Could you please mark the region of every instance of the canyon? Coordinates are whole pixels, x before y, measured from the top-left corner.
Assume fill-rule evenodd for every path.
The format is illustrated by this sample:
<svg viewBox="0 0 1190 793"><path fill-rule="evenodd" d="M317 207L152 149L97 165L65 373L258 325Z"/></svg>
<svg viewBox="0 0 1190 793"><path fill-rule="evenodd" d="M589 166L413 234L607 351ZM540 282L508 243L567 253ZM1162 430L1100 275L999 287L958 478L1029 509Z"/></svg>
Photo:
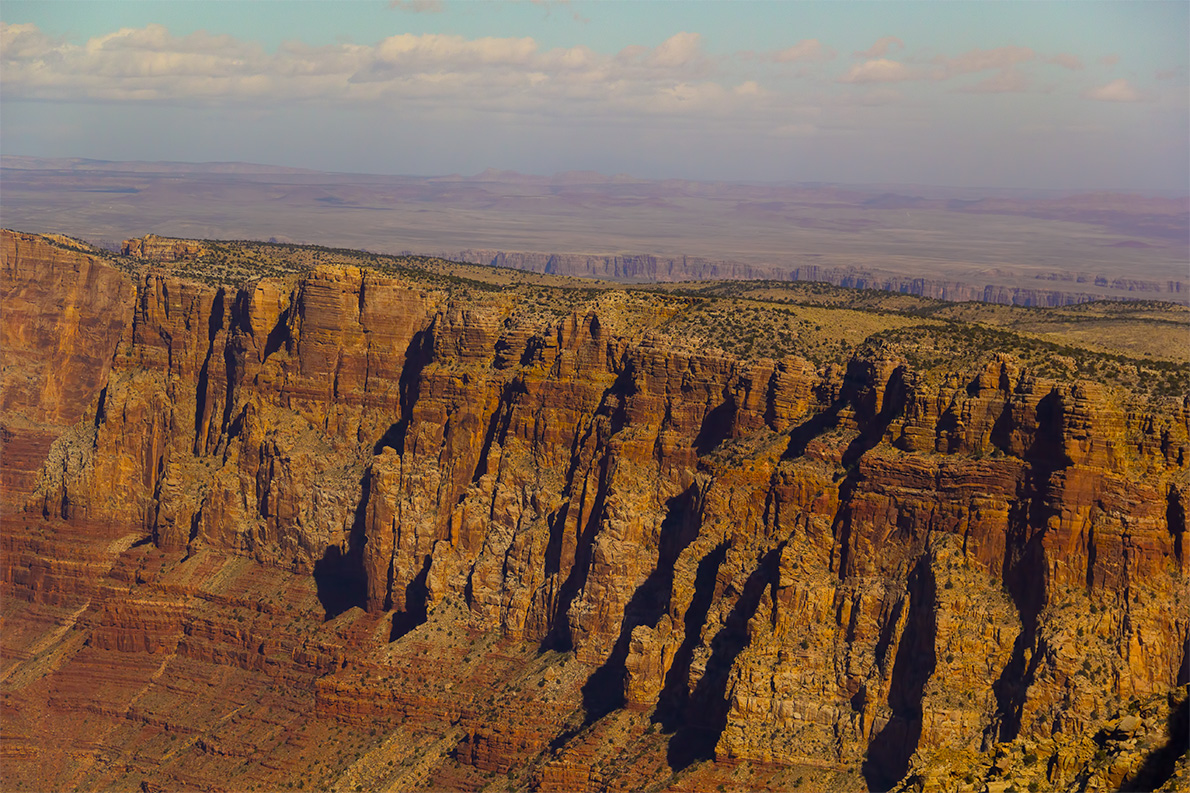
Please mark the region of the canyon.
<svg viewBox="0 0 1190 793"><path fill-rule="evenodd" d="M162 238L129 239L118 256L66 237L6 231L0 237L3 481L0 581L0 772L11 789L413 790L1023 790L1186 789L1190 675L1190 591L1185 519L1190 503L1190 396L1142 389L1152 362L1078 348L1092 370L1131 371L1137 383L1053 372L1023 354L975 345L985 325L870 311L873 330L829 359L802 343L831 324L821 304L771 306L790 354L748 341L735 350L681 328L709 306L758 315L753 301L518 277L515 287L472 270L376 269L327 249L286 248L295 265L255 278L195 279L215 244ZM967 346L932 362L902 336L915 328ZM1190 366L1177 351L1162 370L1184 384ZM231 249L239 261L257 262L251 246Z"/></svg>

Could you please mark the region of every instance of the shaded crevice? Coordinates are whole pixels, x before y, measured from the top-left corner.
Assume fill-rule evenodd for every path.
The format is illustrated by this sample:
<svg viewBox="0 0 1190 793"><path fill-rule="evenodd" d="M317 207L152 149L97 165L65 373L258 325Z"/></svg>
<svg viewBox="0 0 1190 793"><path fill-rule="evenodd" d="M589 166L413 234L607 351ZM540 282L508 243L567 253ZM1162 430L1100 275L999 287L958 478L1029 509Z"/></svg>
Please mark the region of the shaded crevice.
<svg viewBox="0 0 1190 793"><path fill-rule="evenodd" d="M732 400L728 399L707 413L703 420L698 433L693 443L694 448L699 456L705 455L717 447L731 435L734 426L737 408Z"/></svg>
<svg viewBox="0 0 1190 793"><path fill-rule="evenodd" d="M565 652L573 649L569 612L571 604L585 585L593 552L594 539L602 519L608 488L608 473L610 466L610 451L601 459L596 493L588 519L577 540L574 561L559 591L553 627L542 642L541 649L554 649Z"/></svg>
<svg viewBox="0 0 1190 793"><path fill-rule="evenodd" d="M276 323L267 336L261 358L262 362L289 343L291 337L289 329L289 321L291 314L291 307L287 307L280 314Z"/></svg>
<svg viewBox="0 0 1190 793"><path fill-rule="evenodd" d="M1167 497L1166 520L1167 528L1173 540L1175 559L1181 567L1184 563L1184 538L1186 530L1186 518L1185 509L1179 498L1177 488L1171 485L1169 489Z"/></svg>
<svg viewBox="0 0 1190 793"><path fill-rule="evenodd" d="M503 386L497 405L490 418L471 483L477 483L488 471L488 463L492 446L496 443L503 444L510 427L517 400L522 395L527 393L525 386L519 379L514 379Z"/></svg>
<svg viewBox="0 0 1190 793"><path fill-rule="evenodd" d="M198 374L196 386L195 415L194 420L195 434L193 446L193 455L204 455L206 445L204 437L207 433L204 423L208 408L208 395L211 361L214 354L215 341L223 326L225 291L220 287L214 296L208 322L208 348L201 368Z"/></svg>
<svg viewBox="0 0 1190 793"><path fill-rule="evenodd" d="M1162 788L1175 773L1178 759L1190 748L1190 698L1183 697L1177 707L1171 712L1167 724L1167 732L1169 739L1165 744L1148 755L1139 770L1121 785L1120 791L1152 791Z"/></svg>
<svg viewBox="0 0 1190 793"><path fill-rule="evenodd" d="M621 371L613 385L604 392L596 416L608 416L609 424L606 436L599 439L598 445L605 447L599 466L597 488L591 510L576 542L575 557L565 580L559 589L553 625L539 646L544 650L570 651L573 645L570 626L569 611L571 605L585 585L593 552L594 538L602 521L609 484L609 476L612 464L611 453L605 442L627 424L627 398L636 392L630 366ZM578 453L573 456L567 476L567 491L571 491L579 465ZM585 437L598 430L598 421L594 421ZM565 520L555 524L560 527L559 535L564 532ZM559 557L556 563L560 568L561 537L559 537Z"/></svg>
<svg viewBox="0 0 1190 793"><path fill-rule="evenodd" d="M432 555L428 554L424 558L422 568L406 587L404 594L404 609L393 613L389 640L394 642L426 622L428 611L429 590L427 581L432 559Z"/></svg>
<svg viewBox="0 0 1190 793"><path fill-rule="evenodd" d="M243 354L237 351L238 344L229 343L224 345L223 352L225 368L226 384L225 403L221 423L221 427L227 436L228 441L239 432L232 432L232 413L235 402L236 381L239 375L239 356Z"/></svg>
<svg viewBox="0 0 1190 793"><path fill-rule="evenodd" d="M570 504L566 502L547 518L548 538L545 554L545 574L547 578L556 574L560 571L561 563L562 543Z"/></svg>
<svg viewBox="0 0 1190 793"><path fill-rule="evenodd" d="M904 629L897 650L889 685L888 702L891 714L888 722L871 741L861 771L870 790L883 791L892 787L907 773L910 759L917 749L922 730L924 690L936 667L936 583L928 555L919 559L908 579L909 606Z"/></svg>
<svg viewBox="0 0 1190 793"><path fill-rule="evenodd" d="M792 430L789 443L781 459L791 459L803 456L810 441L837 426L839 413L844 405L843 400L837 400L825 410L815 415Z"/></svg>
<svg viewBox="0 0 1190 793"><path fill-rule="evenodd" d="M992 687L997 704L995 716L984 734L985 747L997 741L1013 741L1019 733L1026 695L1041 654L1036 648L1038 619L1046 600L1047 569L1043 542L1047 524L1058 511L1051 498L1055 474L1072 463L1063 448L1062 431L1064 407L1058 391L1052 391L1039 401L1036 412L1037 429L1024 457L1029 466L1015 505L1010 512L1001 577L1003 587L1015 605L1022 626L1009 661ZM1093 585L1094 549L1089 549L1087 580L1088 592ZM1031 661L1026 661L1026 651L1031 651Z"/></svg>
<svg viewBox="0 0 1190 793"><path fill-rule="evenodd" d="M992 687L997 703L996 713L985 735L985 745L998 741L1013 741L1019 732L1026 695L1036 666L1042 656L1035 649L1039 615L1045 602L1045 566L1042 542L1044 530L1030 537L1028 521L1022 520L1020 516L1029 514L1031 509L1017 509L1018 516L1015 521L1010 519L1010 527L1006 545L1006 559L1002 578L1003 586L1015 605L1022 627L1015 641L1011 658ZM1026 653L1033 649L1031 661L1026 662Z"/></svg>
<svg viewBox="0 0 1190 793"><path fill-rule="evenodd" d="M1003 408L993 424L990 436L990 443L1004 453L1010 454L1013 447L1012 440L1012 435L1015 429L1015 421L1011 402L1005 402Z"/></svg>
<svg viewBox="0 0 1190 793"><path fill-rule="evenodd" d="M666 731L673 731L678 727L690 698L689 675L695 650L702 641L701 631L713 602L716 579L730 544L724 540L700 560L696 571L693 596L684 616L684 626L683 641L676 652L670 668L667 673L655 716Z"/></svg>
<svg viewBox="0 0 1190 793"><path fill-rule="evenodd" d="M832 551L832 565L837 565L834 571L842 582L849 574L849 567L853 561L851 557L852 520L851 503L862 477L858 465L853 464L838 489L838 507L832 529L835 539ZM833 550L838 548L838 554L836 559Z"/></svg>
<svg viewBox="0 0 1190 793"><path fill-rule="evenodd" d="M693 484L685 492L668 500L659 540L657 566L636 590L626 606L618 638L608 659L588 679L582 689L586 723L590 723L623 706L625 700L624 683L626 672L626 662L632 631L639 626L655 627L666 611L672 596L674 566L680 554L697 537L697 487Z"/></svg>
<svg viewBox="0 0 1190 793"><path fill-rule="evenodd" d="M367 608L367 580L363 555L365 539L367 508L372 473L370 468L364 472L360 482L361 494L353 515L353 521L346 540L346 552L338 545L329 546L321 559L315 563L313 574L316 585L317 595L325 613L324 619L329 620L354 607Z"/></svg>
<svg viewBox="0 0 1190 793"><path fill-rule="evenodd" d="M849 444L842 457L842 465L849 470L862 456L880 443L893 420L903 412L907 400L908 390L905 381L905 367L899 367L893 371L886 386L883 401L880 411L869 419L860 421L860 435Z"/></svg>
<svg viewBox="0 0 1190 793"><path fill-rule="evenodd" d="M685 769L696 761L713 758L715 747L725 727L730 704L727 697L727 687L731 669L736 659L750 641L747 626L757 609L764 591L776 577L780 552L780 547L767 550L747 579L723 626L711 641L711 653L704 673L689 696L678 726L670 741L667 752L667 764L675 771Z"/></svg>
<svg viewBox="0 0 1190 793"><path fill-rule="evenodd" d="M398 384L400 415L399 420L391 426L374 445L373 454L379 454L385 446L390 447L403 454L405 450L405 441L412 418L413 408L419 396L422 370L431 362L433 355L432 328L416 332L413 336L405 352L404 362Z"/></svg>
<svg viewBox="0 0 1190 793"><path fill-rule="evenodd" d="M363 577L358 570L351 553L344 554L339 546L331 546L326 549L322 558L315 562L313 573L318 599L324 610L324 619L329 620L354 607L363 607L366 595Z"/></svg>

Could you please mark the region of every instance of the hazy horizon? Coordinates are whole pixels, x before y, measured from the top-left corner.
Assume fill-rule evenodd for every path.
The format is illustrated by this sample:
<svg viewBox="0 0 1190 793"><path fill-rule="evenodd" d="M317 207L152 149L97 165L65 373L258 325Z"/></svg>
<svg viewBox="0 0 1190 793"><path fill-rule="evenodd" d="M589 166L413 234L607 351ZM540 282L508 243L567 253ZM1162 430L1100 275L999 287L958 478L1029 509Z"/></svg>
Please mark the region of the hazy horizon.
<svg viewBox="0 0 1190 793"><path fill-rule="evenodd" d="M339 176L388 177L431 180L459 179L473 181L485 176L508 175L543 181L588 174L610 182L616 180L639 182L686 181L694 183L782 187L814 186L862 189L916 190L953 192L974 195L1016 194L1055 197L1064 195L1106 193L1173 198L1190 197L1190 183L1184 187L1167 189L1125 188L1108 186L1072 188L1038 188L1013 186L965 185L934 183L836 181L823 180L707 179L680 177L664 177L650 178L624 172L615 173L590 169L573 169L541 172L485 167L473 173L449 172L330 171L310 168L292 163L256 162L241 160L122 160L71 156L47 157L17 153L4 153L0 158L2 168L15 168L13 160L42 161L61 163L72 161L108 165L217 167L234 166Z"/></svg>
<svg viewBox="0 0 1190 793"><path fill-rule="evenodd" d="M730 182L927 185L959 188L1186 192L1190 181L1190 3L609 3L295 2L47 3L10 0L1 8L0 147L8 155L124 161L243 162L343 173L424 176L482 173L487 168L543 175L585 170L643 178Z"/></svg>

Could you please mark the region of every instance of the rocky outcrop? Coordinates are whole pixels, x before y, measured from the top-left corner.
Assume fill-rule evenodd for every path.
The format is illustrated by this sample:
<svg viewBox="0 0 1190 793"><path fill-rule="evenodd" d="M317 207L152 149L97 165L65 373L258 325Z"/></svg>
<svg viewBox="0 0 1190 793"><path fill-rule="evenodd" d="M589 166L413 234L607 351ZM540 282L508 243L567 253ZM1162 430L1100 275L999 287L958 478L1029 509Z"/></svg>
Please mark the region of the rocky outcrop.
<svg viewBox="0 0 1190 793"><path fill-rule="evenodd" d="M403 771L401 786L462 786L491 773L540 787L660 784L702 757L716 760L704 783L731 768L813 769L819 782L886 787L942 767L957 752L988 759L1000 748L1094 733L1131 700L1156 700L1186 681L1190 627L1185 544L1190 401L1144 404L1095 384L1042 380L1007 356L989 355L976 371L914 371L894 349L862 347L845 367L816 368L800 358L743 360L691 346L654 330L681 302L608 291L557 322L518 310L513 294L432 291L356 268L321 266L292 281L260 280L228 291L149 271L123 306L109 363L70 358L63 366L94 372L77 404L91 407L51 448L36 486L5 521L5 587L21 601L83 609L70 625L90 637L78 663L112 653L235 670L253 685L283 680L306 698L284 707L339 724L387 723L401 745L368 748ZM72 591L70 568L43 561L70 536L90 571L106 583ZM619 746L659 764L639 779L615 776ZM247 757L206 724L203 756ZM374 782L374 762L341 773ZM12 669L26 670L40 655L25 648ZM14 248L12 273L24 272L23 248ZM502 679L479 668L501 657Z"/></svg>
<svg viewBox="0 0 1190 793"><path fill-rule="evenodd" d="M125 241L121 249L121 255L142 259L148 259L163 262L175 262L203 255L207 249L201 242L164 237L153 234L149 234L142 238L136 238Z"/></svg>

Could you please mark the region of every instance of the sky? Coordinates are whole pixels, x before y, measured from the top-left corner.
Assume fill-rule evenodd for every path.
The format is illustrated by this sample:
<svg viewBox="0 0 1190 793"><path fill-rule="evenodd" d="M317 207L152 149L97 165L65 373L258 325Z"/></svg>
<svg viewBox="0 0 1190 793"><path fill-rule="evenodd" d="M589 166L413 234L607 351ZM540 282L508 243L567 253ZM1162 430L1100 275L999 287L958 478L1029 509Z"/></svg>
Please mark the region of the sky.
<svg viewBox="0 0 1190 793"><path fill-rule="evenodd" d="M419 0L88 2L4 0L0 10L0 153L117 160L238 161L348 172L426 175L477 173L489 167L538 174L580 169L645 177L736 181L878 183L1066 189L1190 190L1190 2L845 2L751 2L747 0L589 2Z"/></svg>

